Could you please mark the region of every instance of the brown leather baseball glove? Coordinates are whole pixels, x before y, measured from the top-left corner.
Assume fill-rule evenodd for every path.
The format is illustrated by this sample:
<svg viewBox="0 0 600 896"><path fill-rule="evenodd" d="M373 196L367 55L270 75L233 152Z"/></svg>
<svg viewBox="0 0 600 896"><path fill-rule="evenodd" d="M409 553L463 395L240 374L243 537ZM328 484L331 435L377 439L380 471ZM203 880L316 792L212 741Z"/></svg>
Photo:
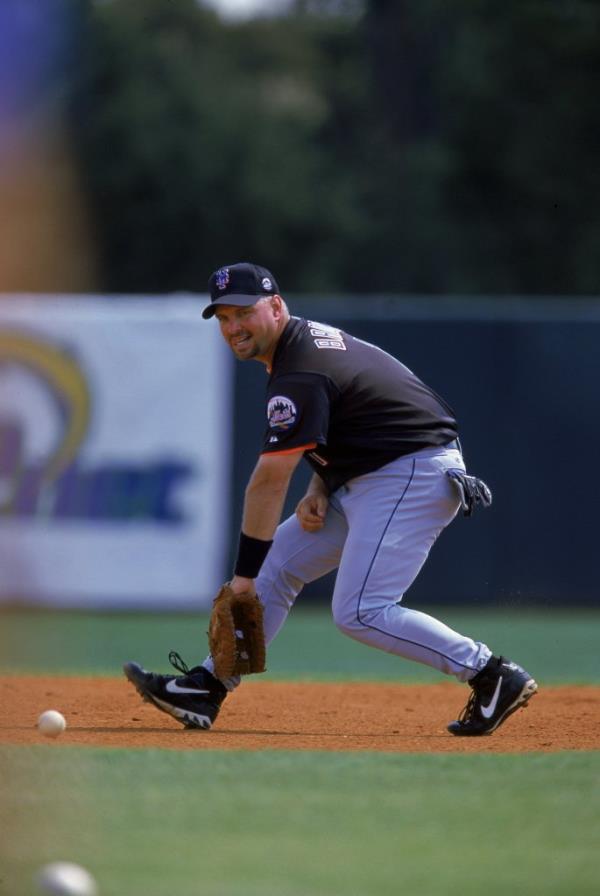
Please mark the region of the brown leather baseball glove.
<svg viewBox="0 0 600 896"><path fill-rule="evenodd" d="M266 653L263 623L263 607L258 597L248 592L237 594L232 591L228 584L224 584L213 602L213 607L210 618L208 635L210 651L214 662L215 675L220 679L266 671L265 660Z"/></svg>

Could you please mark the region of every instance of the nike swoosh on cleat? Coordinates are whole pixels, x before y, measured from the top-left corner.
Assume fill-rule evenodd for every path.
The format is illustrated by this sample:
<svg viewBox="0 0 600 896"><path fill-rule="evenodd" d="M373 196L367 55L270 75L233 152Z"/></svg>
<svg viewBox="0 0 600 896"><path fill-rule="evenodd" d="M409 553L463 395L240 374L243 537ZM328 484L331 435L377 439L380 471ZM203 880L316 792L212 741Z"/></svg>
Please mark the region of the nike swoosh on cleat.
<svg viewBox="0 0 600 896"><path fill-rule="evenodd" d="M209 690L203 690L195 688L188 688L179 686L173 679L165 684L165 689L169 692L175 694L194 694L198 695L203 694L209 694Z"/></svg>
<svg viewBox="0 0 600 896"><path fill-rule="evenodd" d="M154 696L147 698L159 709L169 714L182 723L187 723L186 727L200 728L206 730L210 730L212 722L209 716L202 715L188 711L172 705Z"/></svg>
<svg viewBox="0 0 600 896"><path fill-rule="evenodd" d="M490 703L486 706L481 705L480 709L482 714L484 718L489 719L493 714L496 708L496 707L500 693L503 678L504 677L500 676L497 683L496 688Z"/></svg>

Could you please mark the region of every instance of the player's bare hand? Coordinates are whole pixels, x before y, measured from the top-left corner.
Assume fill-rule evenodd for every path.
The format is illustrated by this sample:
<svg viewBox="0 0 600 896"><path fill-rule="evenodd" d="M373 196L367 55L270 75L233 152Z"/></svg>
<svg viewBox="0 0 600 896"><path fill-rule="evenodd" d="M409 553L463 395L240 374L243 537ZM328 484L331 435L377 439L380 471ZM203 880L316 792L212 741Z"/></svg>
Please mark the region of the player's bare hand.
<svg viewBox="0 0 600 896"><path fill-rule="evenodd" d="M322 494L310 494L301 499L296 508L296 515L304 531L311 532L315 532L321 529L324 524L328 506L328 497Z"/></svg>
<svg viewBox="0 0 600 896"><path fill-rule="evenodd" d="M252 594L256 594L254 580L252 579L234 575L228 584L232 591L237 594L246 592Z"/></svg>

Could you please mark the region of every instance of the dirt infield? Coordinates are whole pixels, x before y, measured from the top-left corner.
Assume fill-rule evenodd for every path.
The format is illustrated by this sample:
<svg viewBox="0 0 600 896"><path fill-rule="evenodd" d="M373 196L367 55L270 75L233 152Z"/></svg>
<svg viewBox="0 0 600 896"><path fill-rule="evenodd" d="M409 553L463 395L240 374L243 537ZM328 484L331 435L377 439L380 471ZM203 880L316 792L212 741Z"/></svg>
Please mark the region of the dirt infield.
<svg viewBox="0 0 600 896"><path fill-rule="evenodd" d="M517 712L492 737L469 739L451 737L445 730L446 723L456 717L469 693L467 688L450 682L431 685L407 685L376 683L319 684L249 681L226 701L216 725L210 732L184 730L175 720L142 702L134 690L123 678L13 677L0 678L0 744L86 745L100 747L235 750L308 750L414 752L516 752L600 749L600 686L566 687L543 687L526 708ZM67 718L68 730L56 740L45 739L34 726L41 711L58 708Z"/></svg>

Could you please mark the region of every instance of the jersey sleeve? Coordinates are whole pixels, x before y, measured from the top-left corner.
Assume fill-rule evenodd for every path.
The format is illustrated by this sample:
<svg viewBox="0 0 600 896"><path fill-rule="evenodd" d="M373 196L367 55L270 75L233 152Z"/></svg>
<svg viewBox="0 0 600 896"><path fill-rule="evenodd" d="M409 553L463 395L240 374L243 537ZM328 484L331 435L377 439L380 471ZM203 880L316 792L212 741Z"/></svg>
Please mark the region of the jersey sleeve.
<svg viewBox="0 0 600 896"><path fill-rule="evenodd" d="M316 374L300 374L296 373L278 377L269 383L266 398L266 427L262 450L263 454L273 454L293 450L308 450L320 444L326 444L329 422L331 401L330 384L326 377Z"/></svg>

